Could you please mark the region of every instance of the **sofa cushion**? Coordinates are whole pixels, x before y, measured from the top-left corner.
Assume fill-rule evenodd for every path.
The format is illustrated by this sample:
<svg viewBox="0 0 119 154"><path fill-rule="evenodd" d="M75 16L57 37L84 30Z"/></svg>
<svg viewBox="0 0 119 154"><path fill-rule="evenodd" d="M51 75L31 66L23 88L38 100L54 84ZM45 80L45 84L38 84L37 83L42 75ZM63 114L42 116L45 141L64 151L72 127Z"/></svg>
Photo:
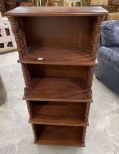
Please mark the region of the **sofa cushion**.
<svg viewBox="0 0 119 154"><path fill-rule="evenodd" d="M103 63L104 64L108 64L114 68L116 72L117 70L119 73L119 47L109 47L101 46L99 49L97 56L99 62Z"/></svg>
<svg viewBox="0 0 119 154"><path fill-rule="evenodd" d="M112 47L115 46L119 47L119 21L117 20L114 20L110 21L104 21L101 26L101 44L104 46Z"/></svg>

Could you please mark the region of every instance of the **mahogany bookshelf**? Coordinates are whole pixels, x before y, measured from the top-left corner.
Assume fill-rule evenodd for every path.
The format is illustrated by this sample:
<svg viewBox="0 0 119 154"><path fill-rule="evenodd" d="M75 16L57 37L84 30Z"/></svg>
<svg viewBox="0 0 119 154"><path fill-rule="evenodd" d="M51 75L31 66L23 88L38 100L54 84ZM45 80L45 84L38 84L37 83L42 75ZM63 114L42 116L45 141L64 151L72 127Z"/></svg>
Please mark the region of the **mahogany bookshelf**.
<svg viewBox="0 0 119 154"><path fill-rule="evenodd" d="M92 103L92 92L93 66L96 65L96 53L98 45L101 21L108 13L106 10L100 7L30 7L19 7L5 13L10 17L13 31L16 39L19 55L19 62L21 63L26 87L24 89L24 99L26 100L29 113L29 122L31 123L33 130L35 139L35 143L40 144L60 145L67 146L85 146L85 139L86 129L88 125L88 117L91 101Z"/></svg>

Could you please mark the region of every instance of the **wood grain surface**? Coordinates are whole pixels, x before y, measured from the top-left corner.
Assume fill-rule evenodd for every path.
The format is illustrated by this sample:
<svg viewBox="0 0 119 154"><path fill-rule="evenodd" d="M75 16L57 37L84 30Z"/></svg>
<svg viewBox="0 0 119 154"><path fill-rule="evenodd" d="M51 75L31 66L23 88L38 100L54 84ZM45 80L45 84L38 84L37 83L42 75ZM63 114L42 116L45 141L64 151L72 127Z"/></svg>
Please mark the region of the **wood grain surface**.
<svg viewBox="0 0 119 154"><path fill-rule="evenodd" d="M88 119L90 104L92 101L92 89L93 71L93 67L95 64L97 50L100 37L101 22L108 12L101 7L31 7L19 7L5 13L6 15L11 16L11 21L17 44L19 55L19 62L21 62L25 83L24 98L27 102L27 107L28 107L30 123L31 123L35 139L35 143L40 144L75 146L85 146L85 140L86 130L88 123Z"/></svg>
<svg viewBox="0 0 119 154"><path fill-rule="evenodd" d="M42 124L53 125L76 126L87 126L88 124L87 120L86 122L85 120L87 104L85 103L78 103L75 105L72 103L68 102L68 104L64 102L29 102L29 106L31 113L30 122L34 124Z"/></svg>
<svg viewBox="0 0 119 154"><path fill-rule="evenodd" d="M28 95L25 95L24 98L26 100L46 101L61 101L78 102L90 102L92 101L91 96L91 91L87 84L86 84L85 80L81 79L74 79L56 78L37 78L31 81L31 87L30 91L28 88Z"/></svg>
<svg viewBox="0 0 119 154"><path fill-rule="evenodd" d="M100 15L102 16L108 14L108 11L107 11L101 7L91 6L93 7L32 7L34 6L30 7L25 7L22 6L18 7L10 11L6 12L6 15L13 16L92 16L90 15L95 16L100 16Z"/></svg>
<svg viewBox="0 0 119 154"><path fill-rule="evenodd" d="M63 126L51 126L47 125L43 127L39 127L41 126L39 125L35 125L35 129L38 137L35 142L38 144L46 144L57 145L74 146L84 146L84 143L82 143L82 137L83 131L83 127L73 127L69 126L71 127ZM41 128L41 130L39 129Z"/></svg>

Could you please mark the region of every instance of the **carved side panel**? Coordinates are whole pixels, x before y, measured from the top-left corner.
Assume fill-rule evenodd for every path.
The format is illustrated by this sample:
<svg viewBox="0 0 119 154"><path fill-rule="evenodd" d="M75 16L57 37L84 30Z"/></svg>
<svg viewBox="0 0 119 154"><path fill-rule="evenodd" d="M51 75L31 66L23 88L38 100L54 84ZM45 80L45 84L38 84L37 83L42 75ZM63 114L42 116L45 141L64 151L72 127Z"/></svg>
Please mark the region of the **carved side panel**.
<svg viewBox="0 0 119 154"><path fill-rule="evenodd" d="M90 42L91 45L90 50L92 54L95 58L96 61L96 54L98 49L100 38L101 24L101 23L103 20L103 16L97 16L99 17L95 17L94 25L94 29L92 34L91 43ZM92 86L93 74L93 67L91 67L89 68L88 77L88 81L90 88Z"/></svg>
<svg viewBox="0 0 119 154"><path fill-rule="evenodd" d="M25 82L26 87L29 89L30 89L31 77L28 69L26 64L22 64L22 69Z"/></svg>
<svg viewBox="0 0 119 154"><path fill-rule="evenodd" d="M19 58L22 59L23 57L27 52L27 48L25 36L24 29L23 25L22 18L16 17L11 17L10 20L12 26L12 30L15 36L16 44L17 42L17 47L19 54Z"/></svg>
<svg viewBox="0 0 119 154"><path fill-rule="evenodd" d="M11 17L10 20L12 26L12 30L15 36L16 44L17 42L17 47L19 55L19 59L23 59L24 55L27 54L27 46L25 36L23 24L22 18L18 17ZM22 69L25 82L26 87L25 90L25 96L28 92L27 88L28 89L30 89L30 85L31 79L30 74L29 72L26 64L20 64L22 65Z"/></svg>
<svg viewBox="0 0 119 154"><path fill-rule="evenodd" d="M94 25L94 28L91 41L91 51L95 56L98 48L100 37L101 23L103 19L103 16L100 16L96 17Z"/></svg>
<svg viewBox="0 0 119 154"><path fill-rule="evenodd" d="M91 66L89 67L88 76L88 86L91 87L92 87L93 74L93 67Z"/></svg>

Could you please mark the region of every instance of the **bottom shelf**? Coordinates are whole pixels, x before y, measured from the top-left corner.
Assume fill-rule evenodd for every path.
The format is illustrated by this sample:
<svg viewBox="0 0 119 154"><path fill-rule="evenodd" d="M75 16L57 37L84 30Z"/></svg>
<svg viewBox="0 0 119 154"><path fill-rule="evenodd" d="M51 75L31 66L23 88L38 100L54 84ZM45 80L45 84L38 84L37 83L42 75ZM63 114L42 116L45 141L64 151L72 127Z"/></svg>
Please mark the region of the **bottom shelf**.
<svg viewBox="0 0 119 154"><path fill-rule="evenodd" d="M83 132L85 127L73 127L69 126L71 127L65 126L58 126L42 125L37 124L33 125L36 138L35 143L38 144L43 144L54 145L71 146L76 146L83 147L85 146L83 142L82 144L83 136Z"/></svg>

